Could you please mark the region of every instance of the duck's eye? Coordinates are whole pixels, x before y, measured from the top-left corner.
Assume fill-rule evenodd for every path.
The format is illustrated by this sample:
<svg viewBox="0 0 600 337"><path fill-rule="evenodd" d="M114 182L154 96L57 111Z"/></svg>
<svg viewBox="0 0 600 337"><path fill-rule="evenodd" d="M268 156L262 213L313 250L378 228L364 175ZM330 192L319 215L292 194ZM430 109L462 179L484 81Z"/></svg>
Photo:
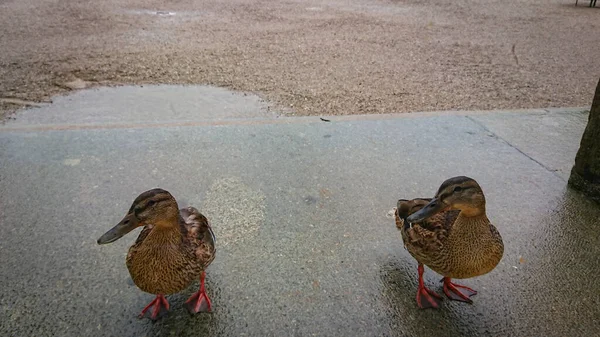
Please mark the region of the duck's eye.
<svg viewBox="0 0 600 337"><path fill-rule="evenodd" d="M150 200L147 204L147 207L152 207L156 202L154 200Z"/></svg>
<svg viewBox="0 0 600 337"><path fill-rule="evenodd" d="M456 186L453 191L455 192L459 192L462 191L462 187L458 186Z"/></svg>

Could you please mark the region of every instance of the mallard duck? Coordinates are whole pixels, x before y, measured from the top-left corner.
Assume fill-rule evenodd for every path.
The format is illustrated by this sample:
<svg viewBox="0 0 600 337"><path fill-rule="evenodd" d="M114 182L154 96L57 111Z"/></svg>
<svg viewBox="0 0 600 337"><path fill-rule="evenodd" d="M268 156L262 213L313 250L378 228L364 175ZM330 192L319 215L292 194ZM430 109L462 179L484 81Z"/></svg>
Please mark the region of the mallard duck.
<svg viewBox="0 0 600 337"><path fill-rule="evenodd" d="M139 317L143 317L149 309L153 307L150 319L156 320L161 311L169 311L169 304L164 296L185 290L198 276L200 280L200 289L187 300L185 305L190 312L211 311L211 302L205 290L205 270L215 257L215 237L207 218L194 207L189 207L179 210L177 202L168 191L157 188L142 193L134 201L126 216L115 226L98 239L98 244L107 244L117 240L137 227L143 228L134 244L130 247L126 259L126 264L133 281L142 291L155 294L156 298L143 309Z"/></svg>
<svg viewBox="0 0 600 337"><path fill-rule="evenodd" d="M425 287L423 282L424 264L443 277L443 290L448 299L472 303L471 296L478 294L474 289L451 282L455 278L460 279L471 278L485 274L493 270L502 258L504 249L502 238L494 225L492 225L486 215L486 202L482 189L474 179L461 176L444 181L433 199L420 198L409 200L398 200L395 219L405 246L418 263L419 284L416 298L419 308L438 308L441 298L438 294Z"/></svg>

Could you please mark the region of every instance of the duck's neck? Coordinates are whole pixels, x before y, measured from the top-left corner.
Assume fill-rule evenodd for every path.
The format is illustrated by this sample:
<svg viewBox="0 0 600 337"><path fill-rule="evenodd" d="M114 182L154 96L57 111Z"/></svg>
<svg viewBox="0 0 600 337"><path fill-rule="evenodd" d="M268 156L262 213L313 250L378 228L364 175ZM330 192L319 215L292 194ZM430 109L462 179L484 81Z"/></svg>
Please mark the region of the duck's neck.
<svg viewBox="0 0 600 337"><path fill-rule="evenodd" d="M463 232L463 234L473 235L475 237L479 236L480 234L489 232L489 226L490 222L486 215L485 211L476 213L464 213L464 211L460 212L453 226L453 232Z"/></svg>
<svg viewBox="0 0 600 337"><path fill-rule="evenodd" d="M485 203L480 204L473 207L461 207L460 210L461 210L460 215L464 217L465 218L476 218L482 216L486 217L485 216L486 212L486 211Z"/></svg>
<svg viewBox="0 0 600 337"><path fill-rule="evenodd" d="M181 229L177 220L169 220L171 221L157 222L154 227L150 233L148 239L155 243L166 244L178 244L182 241L182 236Z"/></svg>

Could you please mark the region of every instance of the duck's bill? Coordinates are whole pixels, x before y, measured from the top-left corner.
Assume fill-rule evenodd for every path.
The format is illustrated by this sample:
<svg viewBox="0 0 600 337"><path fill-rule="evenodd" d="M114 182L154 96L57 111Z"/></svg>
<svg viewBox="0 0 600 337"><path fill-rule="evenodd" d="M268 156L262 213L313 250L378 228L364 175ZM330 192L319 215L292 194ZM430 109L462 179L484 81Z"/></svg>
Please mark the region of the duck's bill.
<svg viewBox="0 0 600 337"><path fill-rule="evenodd" d="M422 221L442 211L446 208L445 204L436 198L433 198L430 202L418 211L409 216L406 220L410 223L417 223Z"/></svg>
<svg viewBox="0 0 600 337"><path fill-rule="evenodd" d="M111 243L117 240L125 235L137 227L138 227L138 221L134 214L128 214L115 226L100 237L97 242L99 244L106 244Z"/></svg>

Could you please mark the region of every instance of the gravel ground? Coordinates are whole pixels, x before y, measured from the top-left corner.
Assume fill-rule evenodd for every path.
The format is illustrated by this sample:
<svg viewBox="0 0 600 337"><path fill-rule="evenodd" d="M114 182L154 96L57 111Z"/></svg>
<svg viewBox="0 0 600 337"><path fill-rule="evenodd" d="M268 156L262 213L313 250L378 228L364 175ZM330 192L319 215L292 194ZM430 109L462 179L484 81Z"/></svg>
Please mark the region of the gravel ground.
<svg viewBox="0 0 600 337"><path fill-rule="evenodd" d="M572 0L443 0L437 1L409 0L227 0L175 0L169 1L147 0L62 1L48 0L0 0L0 117L27 103L49 101L51 96L86 86L155 83L209 84L258 94L286 113L300 115L322 115L380 113L459 109L482 109L581 106L590 104L600 72L598 49L600 45L600 8L588 8L583 0L577 8Z"/></svg>

